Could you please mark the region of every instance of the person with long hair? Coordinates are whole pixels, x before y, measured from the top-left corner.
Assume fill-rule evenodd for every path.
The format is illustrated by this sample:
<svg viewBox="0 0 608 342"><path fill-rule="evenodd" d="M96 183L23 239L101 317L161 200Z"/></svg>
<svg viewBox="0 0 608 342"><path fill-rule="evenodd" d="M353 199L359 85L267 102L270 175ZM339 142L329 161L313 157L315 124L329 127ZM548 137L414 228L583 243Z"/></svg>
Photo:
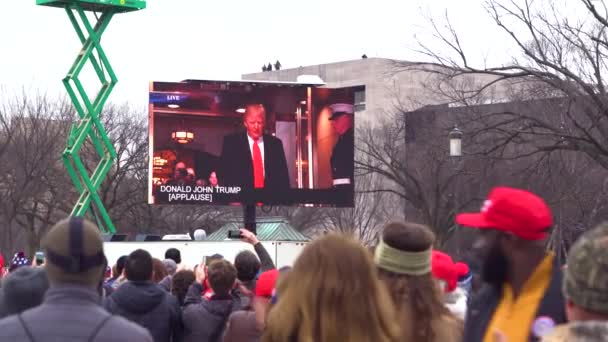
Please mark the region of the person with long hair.
<svg viewBox="0 0 608 342"><path fill-rule="evenodd" d="M160 283L168 274L165 267L164 263L159 259L155 258L152 259L153 263L153 282L156 284Z"/></svg>
<svg viewBox="0 0 608 342"><path fill-rule="evenodd" d="M183 309L185 299L189 286L195 281L196 277L194 272L189 270L180 270L173 275L171 279L171 284L170 293L178 299L179 304Z"/></svg>
<svg viewBox="0 0 608 342"><path fill-rule="evenodd" d="M267 342L333 342L337 341L360 342L384 342L400 340L399 323L394 320L394 308L384 286L377 278L377 273L370 254L364 247L355 241L343 236L330 234L312 242L304 249L281 286L281 291L277 302L269 312L262 341Z"/></svg>
<svg viewBox="0 0 608 342"><path fill-rule="evenodd" d="M463 321L454 316L444 304L442 294L437 283L434 279L431 272L431 262L432 248L435 238L431 230L425 226L412 223L390 223L384 229L381 241L375 249L374 260L379 270L379 277L386 284L397 311L397 320L402 328L401 341L435 341L440 342L461 341L463 332Z"/></svg>

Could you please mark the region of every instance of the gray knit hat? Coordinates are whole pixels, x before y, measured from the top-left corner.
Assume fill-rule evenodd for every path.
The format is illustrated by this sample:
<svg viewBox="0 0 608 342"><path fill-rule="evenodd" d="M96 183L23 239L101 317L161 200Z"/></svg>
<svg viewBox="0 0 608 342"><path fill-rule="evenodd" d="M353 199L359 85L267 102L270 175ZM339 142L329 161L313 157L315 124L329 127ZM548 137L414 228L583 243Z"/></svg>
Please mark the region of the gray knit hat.
<svg viewBox="0 0 608 342"><path fill-rule="evenodd" d="M47 262L45 267L51 284L78 284L96 288L102 280L106 265L106 260L103 251L103 242L98 229L93 223L80 217L70 217L59 222L48 232L42 242L42 246L46 253Z"/></svg>
<svg viewBox="0 0 608 342"><path fill-rule="evenodd" d="M174 275L176 271L177 267L177 265L175 261L171 259L164 259L163 262L165 268L169 276L170 275Z"/></svg>
<svg viewBox="0 0 608 342"><path fill-rule="evenodd" d="M38 267L23 266L15 270L2 280L2 286L0 289L0 318L19 313L31 308L35 307L41 304L44 298L45 293L49 286L49 283L45 269Z"/></svg>

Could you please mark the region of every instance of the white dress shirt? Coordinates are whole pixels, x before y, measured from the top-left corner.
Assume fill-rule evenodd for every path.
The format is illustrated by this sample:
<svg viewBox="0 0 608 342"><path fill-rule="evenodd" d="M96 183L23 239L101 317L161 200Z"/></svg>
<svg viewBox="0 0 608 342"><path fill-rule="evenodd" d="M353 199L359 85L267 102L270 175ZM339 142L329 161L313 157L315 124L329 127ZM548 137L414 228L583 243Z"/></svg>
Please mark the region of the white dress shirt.
<svg viewBox="0 0 608 342"><path fill-rule="evenodd" d="M263 137L261 136L262 137L258 138L257 142L260 149L262 160L263 165L265 165L264 162L265 158L264 151L264 146ZM252 157L252 161L253 159L253 149L254 139L253 139L247 134L248 141L250 149L250 150ZM264 174L265 177L265 167L263 168Z"/></svg>

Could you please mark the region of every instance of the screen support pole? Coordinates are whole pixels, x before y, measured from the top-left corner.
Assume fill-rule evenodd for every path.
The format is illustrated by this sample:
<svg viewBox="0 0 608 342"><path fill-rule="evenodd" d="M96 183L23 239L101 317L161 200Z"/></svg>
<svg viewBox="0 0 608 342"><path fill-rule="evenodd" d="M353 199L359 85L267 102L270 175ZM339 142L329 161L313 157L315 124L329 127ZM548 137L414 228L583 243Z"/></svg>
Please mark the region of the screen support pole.
<svg viewBox="0 0 608 342"><path fill-rule="evenodd" d="M244 217L244 223L245 229L246 229L257 235L257 230L256 225L257 227L256 218L256 206L254 205L245 205L244 207L243 205Z"/></svg>

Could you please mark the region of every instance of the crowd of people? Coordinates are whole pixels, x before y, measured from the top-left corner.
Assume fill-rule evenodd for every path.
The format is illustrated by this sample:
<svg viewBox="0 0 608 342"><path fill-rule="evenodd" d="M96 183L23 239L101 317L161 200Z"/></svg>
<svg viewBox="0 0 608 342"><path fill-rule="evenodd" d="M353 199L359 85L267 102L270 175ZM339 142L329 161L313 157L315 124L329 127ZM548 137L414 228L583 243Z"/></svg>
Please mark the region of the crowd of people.
<svg viewBox="0 0 608 342"><path fill-rule="evenodd" d="M437 249L435 236L429 227L411 222L387 223L374 247L370 248L344 235L328 234L309 242L292 267L276 268L270 256L252 232L242 229L242 240L253 245L255 252L242 251L231 261L218 254L207 256L197 265L185 265L177 249L167 249L164 260L155 259L146 250L138 249L120 258L110 268L104 255L102 239L95 224L78 217L70 217L54 225L42 240L46 261L29 263L23 252L15 254L8 267L10 271L0 282L0 341L139 341L172 342L261 341L269 342L398 341L472 341L495 342L535 341L608 341L608 223L589 229L570 249L566 265L561 265L546 245L553 223L550 208L539 196L524 190L501 187L491 191L480 212L456 215L457 224L479 230L474 246L479 252L479 271Z"/></svg>

